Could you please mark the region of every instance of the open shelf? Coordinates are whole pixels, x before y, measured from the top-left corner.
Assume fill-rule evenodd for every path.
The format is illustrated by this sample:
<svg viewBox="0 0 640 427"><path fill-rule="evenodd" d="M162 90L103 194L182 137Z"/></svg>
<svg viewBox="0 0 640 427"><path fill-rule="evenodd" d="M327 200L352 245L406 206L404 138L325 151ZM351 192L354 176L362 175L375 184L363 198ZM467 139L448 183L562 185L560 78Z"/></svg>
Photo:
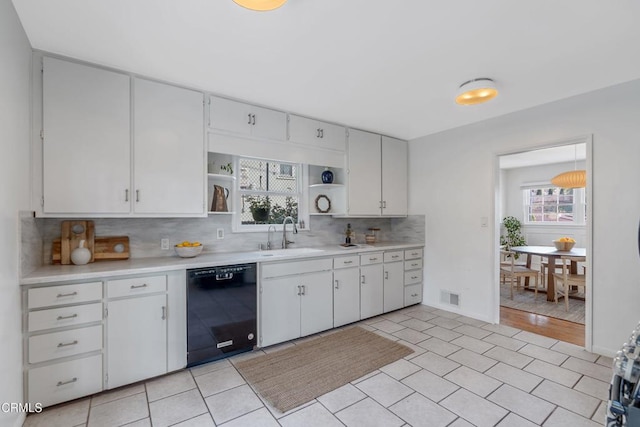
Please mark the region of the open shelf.
<svg viewBox="0 0 640 427"><path fill-rule="evenodd" d="M223 180L232 181L236 180L236 177L232 175L216 174L212 173L208 173L207 175L209 179L216 179Z"/></svg>
<svg viewBox="0 0 640 427"><path fill-rule="evenodd" d="M210 215L228 215L236 213L231 211L226 212L212 211L208 211L207 214Z"/></svg>
<svg viewBox="0 0 640 427"><path fill-rule="evenodd" d="M337 184L331 183L333 184L313 184L309 185L309 188L337 188L344 187L344 184Z"/></svg>

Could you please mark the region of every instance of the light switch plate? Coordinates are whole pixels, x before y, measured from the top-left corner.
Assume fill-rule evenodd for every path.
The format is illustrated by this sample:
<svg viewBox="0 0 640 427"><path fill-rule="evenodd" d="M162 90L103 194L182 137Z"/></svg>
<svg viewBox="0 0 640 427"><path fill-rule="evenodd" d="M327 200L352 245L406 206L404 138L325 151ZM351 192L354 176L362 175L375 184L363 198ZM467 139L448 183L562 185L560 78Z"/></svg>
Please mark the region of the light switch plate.
<svg viewBox="0 0 640 427"><path fill-rule="evenodd" d="M217 231L217 239L224 239L224 229L220 228L218 228Z"/></svg>

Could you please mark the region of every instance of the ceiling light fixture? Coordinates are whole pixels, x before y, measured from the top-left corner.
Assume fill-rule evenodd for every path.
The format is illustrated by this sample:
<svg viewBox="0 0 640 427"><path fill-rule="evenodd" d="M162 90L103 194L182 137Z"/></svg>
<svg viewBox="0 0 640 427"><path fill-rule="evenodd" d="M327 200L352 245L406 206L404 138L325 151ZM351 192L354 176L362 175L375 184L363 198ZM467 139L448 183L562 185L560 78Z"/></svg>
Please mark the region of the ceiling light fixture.
<svg viewBox="0 0 640 427"><path fill-rule="evenodd" d="M551 183L557 187L566 188L582 188L586 187L586 170L577 170L577 144L574 147L574 170L565 172L558 175L551 179Z"/></svg>
<svg viewBox="0 0 640 427"><path fill-rule="evenodd" d="M270 11L278 8L284 4L288 0L232 0L237 4L248 9L258 11Z"/></svg>
<svg viewBox="0 0 640 427"><path fill-rule="evenodd" d="M456 99L456 103L463 105L473 105L482 103L490 100L497 96L498 91L493 80L488 78L478 78L476 79L470 80L460 85Z"/></svg>

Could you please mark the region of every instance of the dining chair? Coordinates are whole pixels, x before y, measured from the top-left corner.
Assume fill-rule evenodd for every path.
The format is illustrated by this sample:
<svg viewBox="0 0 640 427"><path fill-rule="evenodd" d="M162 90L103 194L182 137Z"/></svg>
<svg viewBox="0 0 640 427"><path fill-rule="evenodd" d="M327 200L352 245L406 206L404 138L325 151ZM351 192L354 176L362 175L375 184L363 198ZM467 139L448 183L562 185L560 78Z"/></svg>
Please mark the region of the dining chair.
<svg viewBox="0 0 640 427"><path fill-rule="evenodd" d="M513 299L513 290L514 286L519 286L519 278L533 277L535 285L535 298L537 298L538 288L538 278L539 272L525 266L516 264L515 259L515 252L509 251L501 251L501 256L504 256L508 263L503 266L501 261L500 273L501 277L508 278L510 282L510 298Z"/></svg>
<svg viewBox="0 0 640 427"><path fill-rule="evenodd" d="M571 262L585 262L587 257L568 256L564 255L559 258L562 260L562 273L554 273L555 283L555 292L554 299L557 305L558 299L558 295L565 297L565 306L567 312L569 309L569 291L572 286L582 287L586 292L586 276L583 274L573 274L570 272ZM561 282L563 286L559 286Z"/></svg>
<svg viewBox="0 0 640 427"><path fill-rule="evenodd" d="M501 248L500 267L509 267L511 264L512 257L515 265L518 266L525 267L527 262L523 261L515 261L515 256L509 255L514 253L506 250L502 247ZM501 269L500 276L500 284L504 284L506 279L505 274L504 275Z"/></svg>
<svg viewBox="0 0 640 427"><path fill-rule="evenodd" d="M548 259L547 261L542 260L540 264L541 282L541 289L546 289L546 282L547 270L549 267L549 263ZM558 270L562 271L562 263L556 263L554 267L554 272L558 271Z"/></svg>

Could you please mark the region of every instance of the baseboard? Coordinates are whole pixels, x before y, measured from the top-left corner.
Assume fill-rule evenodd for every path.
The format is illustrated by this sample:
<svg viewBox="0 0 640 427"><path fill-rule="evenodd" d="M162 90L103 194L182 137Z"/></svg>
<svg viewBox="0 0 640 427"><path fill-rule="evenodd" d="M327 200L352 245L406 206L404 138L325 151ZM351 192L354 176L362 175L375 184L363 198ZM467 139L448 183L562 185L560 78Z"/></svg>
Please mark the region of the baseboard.
<svg viewBox="0 0 640 427"><path fill-rule="evenodd" d="M616 354L619 349L612 350L607 348L602 347L600 346L592 345L592 353L601 355L613 358Z"/></svg>

